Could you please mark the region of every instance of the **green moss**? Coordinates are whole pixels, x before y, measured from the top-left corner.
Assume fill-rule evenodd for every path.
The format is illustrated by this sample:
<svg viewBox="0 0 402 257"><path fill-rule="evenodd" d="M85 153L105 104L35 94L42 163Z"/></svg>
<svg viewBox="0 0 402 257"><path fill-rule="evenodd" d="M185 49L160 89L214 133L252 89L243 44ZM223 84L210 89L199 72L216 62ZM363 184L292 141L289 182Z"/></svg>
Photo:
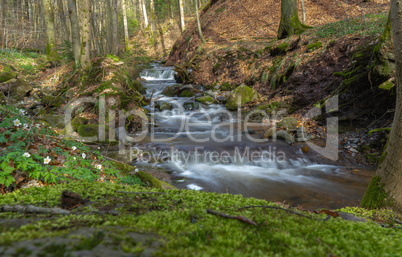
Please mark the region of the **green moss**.
<svg viewBox="0 0 402 257"><path fill-rule="evenodd" d="M191 97L195 96L195 93L189 90L183 90L180 94L179 96L182 97Z"/></svg>
<svg viewBox="0 0 402 257"><path fill-rule="evenodd" d="M322 42L314 42L316 43L309 44L307 47L308 51L311 52L316 50L322 48Z"/></svg>
<svg viewBox="0 0 402 257"><path fill-rule="evenodd" d="M395 84L394 83L390 81L387 81L383 83L378 87L381 89L389 91L390 90L395 87Z"/></svg>
<svg viewBox="0 0 402 257"><path fill-rule="evenodd" d="M388 132L388 134L391 130L391 128L377 128L379 129L374 129L369 131L368 135L371 136L372 136L373 133L386 132Z"/></svg>
<svg viewBox="0 0 402 257"><path fill-rule="evenodd" d="M3 83L8 81L12 79L17 77L15 73L11 72L0 72L0 83Z"/></svg>
<svg viewBox="0 0 402 257"><path fill-rule="evenodd" d="M227 100L227 102L225 106L227 109L232 111L236 110L245 104L253 100L256 100L259 96L259 94L253 89L243 84L235 89L229 96Z"/></svg>
<svg viewBox="0 0 402 257"><path fill-rule="evenodd" d="M202 96L204 97L200 97L195 100L198 102L199 102L203 104L210 105L214 103L214 99L210 96Z"/></svg>
<svg viewBox="0 0 402 257"><path fill-rule="evenodd" d="M42 104L47 106L60 107L64 102L64 98L60 96L56 96L46 95L47 96L43 96L41 100Z"/></svg>
<svg viewBox="0 0 402 257"><path fill-rule="evenodd" d="M370 209L376 209L384 207L386 207L388 203L387 202L387 194L385 190L384 185L381 181L381 177L379 176L375 176L372 180L362 200L361 205L362 207Z"/></svg>

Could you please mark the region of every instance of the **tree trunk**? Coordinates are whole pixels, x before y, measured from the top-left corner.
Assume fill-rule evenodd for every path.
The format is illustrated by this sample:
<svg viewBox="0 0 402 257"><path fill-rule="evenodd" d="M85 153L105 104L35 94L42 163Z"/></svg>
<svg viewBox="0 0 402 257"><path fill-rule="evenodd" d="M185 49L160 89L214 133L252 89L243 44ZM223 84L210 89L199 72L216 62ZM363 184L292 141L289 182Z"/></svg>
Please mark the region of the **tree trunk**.
<svg viewBox="0 0 402 257"><path fill-rule="evenodd" d="M373 180L369 186L362 202L362 207L375 208L390 206L396 211L402 213L402 128L402 33L402 0L391 0L391 17L393 34L394 48L396 63L397 98L396 109L392 129L387 146L383 154L383 160L379 167Z"/></svg>
<svg viewBox="0 0 402 257"><path fill-rule="evenodd" d="M126 5L125 1L127 0L122 0L122 4L123 18L124 29L125 41L125 50L128 51L129 49L129 35L128 30L127 13Z"/></svg>
<svg viewBox="0 0 402 257"><path fill-rule="evenodd" d="M62 0L57 0L58 10L59 18L62 26L64 30L63 36L64 40L69 40L69 34L70 34L68 26L66 21L64 9L63 2Z"/></svg>
<svg viewBox="0 0 402 257"><path fill-rule="evenodd" d="M301 0L301 5L303 17L303 24L307 23L306 22L306 14L305 9L304 0Z"/></svg>
<svg viewBox="0 0 402 257"><path fill-rule="evenodd" d="M155 5L154 0L152 0L150 1L151 13L151 32L154 33L155 29Z"/></svg>
<svg viewBox="0 0 402 257"><path fill-rule="evenodd" d="M53 14L53 10L51 0L41 0L43 1L44 17L46 33L47 40L46 51L47 57L49 61L54 62L58 60L59 58L57 51L54 25Z"/></svg>
<svg viewBox="0 0 402 257"><path fill-rule="evenodd" d="M92 13L91 5L91 1L89 0L83 0L82 5L80 12L82 19L81 47L81 65L83 69L87 69L91 67L91 57L90 53L91 47L90 49L91 43L91 11Z"/></svg>
<svg viewBox="0 0 402 257"><path fill-rule="evenodd" d="M143 15L144 21L144 29L147 29L149 25L147 13L145 2L145 0L140 0L140 3Z"/></svg>
<svg viewBox="0 0 402 257"><path fill-rule="evenodd" d="M77 13L77 9L76 0L68 0L68 9L69 17L71 25L71 30L72 46L76 65L77 69L80 65L81 57L81 52L80 33L79 22Z"/></svg>
<svg viewBox="0 0 402 257"><path fill-rule="evenodd" d="M281 3L281 19L278 32L278 39L282 39L293 35L302 33L308 27L301 23L299 19L297 5L297 1L295 0L282 0Z"/></svg>
<svg viewBox="0 0 402 257"><path fill-rule="evenodd" d="M119 51L119 44L118 25L118 21L117 4L117 0L112 0L112 54L114 55L118 55Z"/></svg>
<svg viewBox="0 0 402 257"><path fill-rule="evenodd" d="M183 1L185 0L179 0L179 4L180 16L180 22L181 32L184 32L185 28L184 12L184 5Z"/></svg>
<svg viewBox="0 0 402 257"><path fill-rule="evenodd" d="M204 45L206 42L206 41L203 35L202 29L199 16L198 7L198 0L195 0L196 16L197 22L198 32L202 42Z"/></svg>

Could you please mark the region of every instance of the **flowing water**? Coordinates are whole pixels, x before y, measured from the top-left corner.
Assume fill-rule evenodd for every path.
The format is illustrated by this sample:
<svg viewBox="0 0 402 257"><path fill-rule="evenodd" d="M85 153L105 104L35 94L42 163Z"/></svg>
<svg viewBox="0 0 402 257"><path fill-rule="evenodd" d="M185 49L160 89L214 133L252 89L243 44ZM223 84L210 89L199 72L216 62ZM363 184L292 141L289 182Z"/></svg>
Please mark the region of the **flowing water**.
<svg viewBox="0 0 402 257"><path fill-rule="evenodd" d="M162 67L156 65L153 69L147 70L142 73L147 89L147 96L160 102L165 102L173 104L173 110L155 111L151 106L146 107L154 114L154 121L151 132L142 142L135 147L148 151L152 149L153 156L167 161L156 165L172 172L174 180L173 185L182 189L200 190L223 193L241 194L247 197L254 197L276 202L286 202L292 204L300 204L307 208L317 208L321 207L332 208L358 204L369 182L370 176L360 176L357 168L337 166L313 151L305 153L301 150L301 144L290 146L284 142L268 140L261 142L255 140L261 138L261 134L250 135L244 131L244 125L238 118L237 113L228 113L223 105L202 105L196 110L184 110L182 106L187 102L193 102L195 98L171 97L162 96L161 92L165 87L177 84L174 80L174 71L169 67Z"/></svg>

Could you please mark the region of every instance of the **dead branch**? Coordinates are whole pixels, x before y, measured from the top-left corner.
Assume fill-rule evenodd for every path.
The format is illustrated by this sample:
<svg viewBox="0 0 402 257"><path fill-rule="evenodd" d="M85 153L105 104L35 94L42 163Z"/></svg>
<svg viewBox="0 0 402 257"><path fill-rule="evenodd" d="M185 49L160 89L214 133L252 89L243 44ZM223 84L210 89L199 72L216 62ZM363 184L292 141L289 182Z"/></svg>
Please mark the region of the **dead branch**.
<svg viewBox="0 0 402 257"><path fill-rule="evenodd" d="M4 206L0 207L0 212L14 212L21 213L40 214L45 214L64 215L70 215L71 213L70 211L64 210L60 208L48 208L38 207L31 205L24 206L18 205L14 205L12 206Z"/></svg>
<svg viewBox="0 0 402 257"><path fill-rule="evenodd" d="M115 191L115 193L131 194L157 194L166 195L166 193L158 192L131 192L119 191Z"/></svg>
<svg viewBox="0 0 402 257"><path fill-rule="evenodd" d="M248 208L263 208L270 209L283 210L288 212L294 214L307 218L313 220L324 221L328 220L331 216L327 214L327 217L324 219L318 219L302 214L289 209L284 208L280 207L272 206L247 206L237 209L240 210Z"/></svg>
<svg viewBox="0 0 402 257"><path fill-rule="evenodd" d="M209 209L206 209L207 213L210 214L219 216L230 219L236 219L242 222L256 226L258 225L253 221L245 217L241 216L233 216L222 213Z"/></svg>

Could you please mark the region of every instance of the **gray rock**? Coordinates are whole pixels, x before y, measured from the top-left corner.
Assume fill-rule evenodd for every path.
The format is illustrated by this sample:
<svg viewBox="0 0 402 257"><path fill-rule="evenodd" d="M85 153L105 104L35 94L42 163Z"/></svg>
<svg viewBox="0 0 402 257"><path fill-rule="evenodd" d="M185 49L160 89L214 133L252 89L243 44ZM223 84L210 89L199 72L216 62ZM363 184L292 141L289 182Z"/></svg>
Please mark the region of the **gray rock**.
<svg viewBox="0 0 402 257"><path fill-rule="evenodd" d="M160 111L171 110L173 109L173 105L171 103L163 102L157 102L154 107L156 110Z"/></svg>
<svg viewBox="0 0 402 257"><path fill-rule="evenodd" d="M289 134L287 131L283 130L277 132L273 135L277 138L284 140L289 144L294 144L295 140L295 137L294 136Z"/></svg>
<svg viewBox="0 0 402 257"><path fill-rule="evenodd" d="M199 108L199 103L197 102L186 102L183 104L183 108L188 111L192 111L200 109Z"/></svg>
<svg viewBox="0 0 402 257"><path fill-rule="evenodd" d="M264 135L262 137L263 139L267 139L272 137L276 132L276 128L274 127L272 127L265 131Z"/></svg>

